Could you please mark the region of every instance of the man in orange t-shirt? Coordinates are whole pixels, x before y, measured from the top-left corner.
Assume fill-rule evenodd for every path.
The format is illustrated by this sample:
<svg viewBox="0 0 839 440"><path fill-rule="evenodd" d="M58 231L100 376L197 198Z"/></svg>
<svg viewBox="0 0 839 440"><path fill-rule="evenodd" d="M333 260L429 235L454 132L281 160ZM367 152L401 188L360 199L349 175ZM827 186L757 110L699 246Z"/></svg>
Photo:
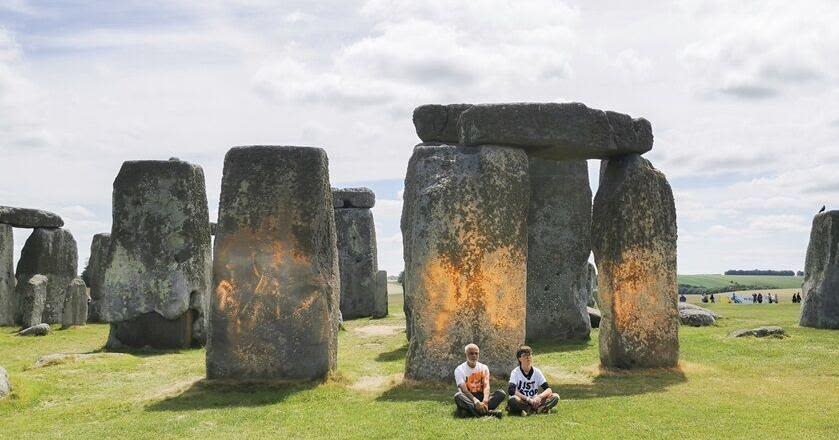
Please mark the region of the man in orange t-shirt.
<svg viewBox="0 0 839 440"><path fill-rule="evenodd" d="M486 415L502 418L502 412L495 410L507 397L506 393L499 389L490 395L490 373L488 367L478 361L480 350L476 344L470 343L464 349L467 360L456 368L454 374L458 391L455 395L455 402L458 408L458 412L477 417Z"/></svg>

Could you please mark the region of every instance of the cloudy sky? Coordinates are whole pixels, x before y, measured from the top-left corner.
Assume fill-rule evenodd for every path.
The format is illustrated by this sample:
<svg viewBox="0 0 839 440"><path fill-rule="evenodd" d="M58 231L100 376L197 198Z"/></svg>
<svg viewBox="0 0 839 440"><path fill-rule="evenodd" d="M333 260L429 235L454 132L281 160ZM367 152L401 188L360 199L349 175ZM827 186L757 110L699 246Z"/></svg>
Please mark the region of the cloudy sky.
<svg viewBox="0 0 839 440"><path fill-rule="evenodd" d="M181 158L204 166L212 218L216 217L223 156L231 146L253 144L310 145L327 149L333 186L367 185L377 191L376 217L380 266L393 274L402 268L400 224L402 180L413 145L418 142L411 121L412 108L423 103L538 101L580 101L592 107L647 117L652 123L656 142L648 158L671 179L679 214L679 273L716 273L731 268L802 269L812 215L824 204L839 209L839 147L839 1L771 1L684 0L651 2L533 0L529 1L471 0L459 6L442 0L297 1L89 1L76 3L0 1L0 205L36 207L60 213L79 242L81 264L87 259L92 234L109 231L112 182L123 160ZM29 232L17 229L14 242L18 253ZM590 175L596 177L597 162L589 161Z"/></svg>

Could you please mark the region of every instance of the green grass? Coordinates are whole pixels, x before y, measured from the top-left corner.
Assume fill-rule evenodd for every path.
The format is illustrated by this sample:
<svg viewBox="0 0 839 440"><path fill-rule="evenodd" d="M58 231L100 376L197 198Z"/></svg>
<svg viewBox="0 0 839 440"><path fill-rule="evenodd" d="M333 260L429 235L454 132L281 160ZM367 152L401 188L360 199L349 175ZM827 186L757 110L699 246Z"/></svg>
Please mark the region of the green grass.
<svg viewBox="0 0 839 440"><path fill-rule="evenodd" d="M400 295L391 295L391 317L379 320L360 319L348 322L339 337L339 370L324 383L291 386L214 384L204 382L204 349L167 352L139 351L108 358L96 358L35 369L30 368L39 356L59 352L83 353L100 351L107 337L106 325L93 325L56 332L44 338L14 337L11 327L0 328L0 363L9 370L14 389L11 398L0 402L0 438L333 438L519 438L524 437L593 439L598 438L773 438L835 439L839 423L839 332L797 327L798 305L708 305L726 317L715 327L681 329L681 368L618 374L598 371L597 330L590 342L574 344L534 344L535 360L562 398L555 414L525 418L507 417L501 420L455 419L452 398L454 383L411 384L401 381L406 349ZM782 325L792 335L786 339L732 339L727 336L732 330L770 324Z"/></svg>
<svg viewBox="0 0 839 440"><path fill-rule="evenodd" d="M759 286L766 289L781 289L800 288L803 282L803 277L791 276L772 276L750 275L741 275L733 276L713 274L701 274L699 275L678 275L678 284L686 284L694 286L709 288L725 287L732 283L750 286Z"/></svg>

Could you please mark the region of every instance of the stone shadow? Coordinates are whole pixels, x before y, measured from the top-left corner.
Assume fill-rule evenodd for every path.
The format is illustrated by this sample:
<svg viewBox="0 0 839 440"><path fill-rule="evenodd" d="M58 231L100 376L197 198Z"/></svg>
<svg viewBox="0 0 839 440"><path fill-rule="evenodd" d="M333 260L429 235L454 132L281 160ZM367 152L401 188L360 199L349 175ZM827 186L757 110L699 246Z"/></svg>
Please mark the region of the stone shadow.
<svg viewBox="0 0 839 440"><path fill-rule="evenodd" d="M254 407L275 404L283 401L296 393L316 387L320 382L289 383L281 382L240 382L208 380L203 379L193 383L190 387L178 394L145 406L145 411L160 412L168 412L189 411L193 410L232 407Z"/></svg>
<svg viewBox="0 0 839 440"><path fill-rule="evenodd" d="M379 353L376 357L376 362L386 362L397 361L401 360L404 361L407 353L408 345L406 342L405 344L393 350L386 352Z"/></svg>
<svg viewBox="0 0 839 440"><path fill-rule="evenodd" d="M405 380L400 383L383 392L376 400L382 402L403 402L432 401L444 403L454 403L453 397L455 393L455 388L454 381L449 382L436 381L422 382Z"/></svg>
<svg viewBox="0 0 839 440"><path fill-rule="evenodd" d="M686 382L687 380L684 374L678 369L652 369L648 370L623 371L604 370L589 383L569 384L557 384L552 386L555 392L559 393L561 399L577 400L636 395L662 392L671 386Z"/></svg>

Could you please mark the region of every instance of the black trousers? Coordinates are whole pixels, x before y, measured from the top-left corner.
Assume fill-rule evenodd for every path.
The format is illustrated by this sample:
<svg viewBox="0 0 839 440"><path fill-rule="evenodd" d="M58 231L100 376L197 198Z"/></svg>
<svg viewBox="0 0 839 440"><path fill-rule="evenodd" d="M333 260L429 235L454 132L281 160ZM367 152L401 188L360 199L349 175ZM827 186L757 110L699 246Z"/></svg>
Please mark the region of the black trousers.
<svg viewBox="0 0 839 440"><path fill-rule="evenodd" d="M465 410L470 414L474 416L479 416L484 414L476 410L474 402L462 392L458 391L454 397L456 405ZM505 391L499 389L492 393L488 401L487 406L489 410L494 410L506 399L507 395ZM473 393L474 397L482 401L484 397L482 392Z"/></svg>
<svg viewBox="0 0 839 440"><path fill-rule="evenodd" d="M511 396L507 404L507 409L510 413L517 414L524 410L529 412L532 408L528 404L520 400L514 396ZM557 393L553 393L553 394L543 401L540 407L548 406L552 407L555 406L559 399L559 395Z"/></svg>

